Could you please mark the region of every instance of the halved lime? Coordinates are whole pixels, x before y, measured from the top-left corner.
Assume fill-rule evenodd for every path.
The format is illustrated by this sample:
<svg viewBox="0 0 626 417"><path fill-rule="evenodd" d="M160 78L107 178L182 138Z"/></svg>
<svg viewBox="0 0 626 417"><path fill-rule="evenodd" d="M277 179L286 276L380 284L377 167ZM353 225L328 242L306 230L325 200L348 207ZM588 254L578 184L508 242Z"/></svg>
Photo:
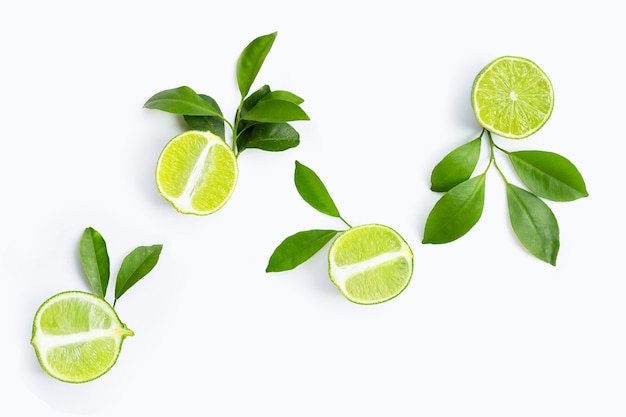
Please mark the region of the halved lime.
<svg viewBox="0 0 626 417"><path fill-rule="evenodd" d="M401 293L407 286L411 279L413 271L413 254L408 244L396 231L389 227L378 224L368 224L350 228L339 235L333 242L329 250L328 258L330 279L344 296L349 300L358 304L376 304L392 299Z"/></svg>
<svg viewBox="0 0 626 417"><path fill-rule="evenodd" d="M78 291L69 291L54 295L41 305L35 314L31 341L40 364L49 375L64 382L81 383L93 380L108 372L117 361L124 338L135 334L122 323L114 310L104 299L89 293Z"/></svg>
<svg viewBox="0 0 626 417"><path fill-rule="evenodd" d="M526 138L541 128L551 116L554 104L554 94L551 81L539 66L526 58L511 56L503 56L493 61L482 70L475 79L472 90L471 97L472 106L478 122L487 130L504 138L517 139Z"/></svg>
<svg viewBox="0 0 626 417"><path fill-rule="evenodd" d="M234 191L238 176L238 166L236 158L232 150L223 139L207 131L190 130L182 133L170 140L161 153L158 159L156 171L156 182L159 193L175 207L179 212L187 214L207 215L215 212L224 206Z"/></svg>

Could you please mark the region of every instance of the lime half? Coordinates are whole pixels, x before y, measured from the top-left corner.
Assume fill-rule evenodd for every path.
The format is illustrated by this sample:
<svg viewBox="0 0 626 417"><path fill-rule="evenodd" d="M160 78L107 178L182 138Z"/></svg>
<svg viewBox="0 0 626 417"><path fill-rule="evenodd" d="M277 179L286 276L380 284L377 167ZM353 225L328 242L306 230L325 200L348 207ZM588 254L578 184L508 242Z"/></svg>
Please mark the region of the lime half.
<svg viewBox="0 0 626 417"><path fill-rule="evenodd" d="M408 244L396 231L386 226L377 224L368 224L351 228L341 233L333 242L329 250L328 258L330 279L344 296L350 301L360 304L376 304L392 299L401 293L407 286L411 279L413 271L413 254Z"/></svg>
<svg viewBox="0 0 626 417"><path fill-rule="evenodd" d="M525 138L533 134L543 126L551 116L554 104L554 94L551 82L547 76L537 64L525 58L510 56L503 56L493 61L478 74L474 82L471 95L472 106L478 122L487 130L504 138L517 139Z"/></svg>
<svg viewBox="0 0 626 417"><path fill-rule="evenodd" d="M49 375L64 382L81 383L96 379L110 370L117 360L125 337L134 335L133 331L129 329L122 323L113 309L105 300L92 294L78 291L68 291L56 295L48 299L40 306L35 315L31 342L42 367Z"/></svg>
<svg viewBox="0 0 626 417"><path fill-rule="evenodd" d="M207 131L190 130L176 136L165 146L158 159L156 171L156 182L159 193L180 212L186 214L207 215L215 212L225 205L234 191L238 176L238 166L236 158L232 150L223 139Z"/></svg>

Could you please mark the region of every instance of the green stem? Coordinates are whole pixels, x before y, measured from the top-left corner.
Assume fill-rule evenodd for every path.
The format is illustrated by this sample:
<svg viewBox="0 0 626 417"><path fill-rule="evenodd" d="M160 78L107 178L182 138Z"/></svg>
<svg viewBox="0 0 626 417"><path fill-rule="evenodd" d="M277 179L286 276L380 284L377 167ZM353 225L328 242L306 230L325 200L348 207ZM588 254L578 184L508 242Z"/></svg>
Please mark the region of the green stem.
<svg viewBox="0 0 626 417"><path fill-rule="evenodd" d="M501 169L499 167L495 158L495 153L494 149L497 149L507 154L509 153L505 150L497 146L494 142L490 131L487 131L487 136L489 141L491 154L490 153L490 158L489 163L487 168L487 170L492 163L505 183L508 184L508 181L505 176Z"/></svg>
<svg viewBox="0 0 626 417"><path fill-rule="evenodd" d="M342 222L348 226L348 228L352 228L352 227L340 214L338 217Z"/></svg>
<svg viewBox="0 0 626 417"><path fill-rule="evenodd" d="M238 106L236 113L235 121L234 126L229 124L233 133L232 136L233 137L232 142L232 149L236 157L240 154L237 145L237 141L240 134L239 130L240 116L244 101L244 97L242 97Z"/></svg>

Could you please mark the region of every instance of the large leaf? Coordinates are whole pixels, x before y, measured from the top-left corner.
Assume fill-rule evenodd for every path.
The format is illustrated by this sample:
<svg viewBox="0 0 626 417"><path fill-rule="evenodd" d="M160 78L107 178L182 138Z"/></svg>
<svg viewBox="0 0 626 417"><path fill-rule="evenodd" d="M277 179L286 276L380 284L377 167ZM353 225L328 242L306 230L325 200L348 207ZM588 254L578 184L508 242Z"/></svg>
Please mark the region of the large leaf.
<svg viewBox="0 0 626 417"><path fill-rule="evenodd" d="M99 232L91 227L87 227L84 231L79 245L80 259L87 279L91 287L95 294L103 298L105 298L110 275L110 262L105 241Z"/></svg>
<svg viewBox="0 0 626 417"><path fill-rule="evenodd" d="M298 132L293 127L286 123L262 123L254 126L242 134L238 141L239 151L249 148L257 148L268 151L281 151L295 147L300 143Z"/></svg>
<svg viewBox="0 0 626 417"><path fill-rule="evenodd" d="M278 123L301 120L309 120L309 117L300 106L290 101L278 99L273 99L269 100L261 100L251 109L246 113L242 115L242 119L259 122Z"/></svg>
<svg viewBox="0 0 626 417"><path fill-rule="evenodd" d="M209 131L219 136L223 139L225 139L225 126L223 117L215 116L198 116L184 115L184 119L190 128L196 130ZM221 115L223 115L217 102L209 96L202 94L198 94L202 99L208 103Z"/></svg>
<svg viewBox="0 0 626 417"><path fill-rule="evenodd" d="M145 108L162 110L170 113L194 116L221 116L221 112L204 99L188 86L182 86L177 88L165 90L158 93L151 97L144 105Z"/></svg>
<svg viewBox="0 0 626 417"><path fill-rule="evenodd" d="M236 66L236 73L238 85L241 95L241 97L245 97L248 93L259 71L263 64L266 57L273 45L277 32L261 36L255 39L243 50L238 59Z"/></svg>
<svg viewBox="0 0 626 417"><path fill-rule="evenodd" d="M508 183L506 189L510 221L513 229L519 240L528 251L536 257L555 266L560 244L559 237L559 227L555 216L548 206L537 196L523 189L512 184Z"/></svg>
<svg viewBox="0 0 626 417"><path fill-rule="evenodd" d="M115 292L115 300L119 299L124 293L152 270L156 264L159 258L162 249L162 245L159 244L150 246L141 246L136 248L124 258L117 276Z"/></svg>
<svg viewBox="0 0 626 417"><path fill-rule="evenodd" d="M431 211L427 219L424 232L423 243L428 243L437 244L450 242L459 238L468 232L478 221L481 217L484 205L485 187L485 175L484 173L467 180L454 187L440 198Z"/></svg>
<svg viewBox="0 0 626 417"><path fill-rule="evenodd" d="M339 231L334 230L310 230L299 232L286 238L274 251L270 258L265 272L278 272L292 269L301 264L310 258L329 242Z"/></svg>
<svg viewBox="0 0 626 417"><path fill-rule="evenodd" d="M479 137L458 147L445 156L434 168L431 175L431 191L444 192L448 191L460 183L469 179L477 164L480 154L480 150L481 138Z"/></svg>
<svg viewBox="0 0 626 417"><path fill-rule="evenodd" d="M333 200L321 180L314 171L296 160L294 179L297 190L303 199L314 208L322 213L335 217L340 217L340 214Z"/></svg>
<svg viewBox="0 0 626 417"><path fill-rule="evenodd" d="M509 157L516 172L523 183L536 195L554 201L569 201L588 196L588 194L584 180L577 168L566 158L555 153L542 151L518 151L509 153Z"/></svg>

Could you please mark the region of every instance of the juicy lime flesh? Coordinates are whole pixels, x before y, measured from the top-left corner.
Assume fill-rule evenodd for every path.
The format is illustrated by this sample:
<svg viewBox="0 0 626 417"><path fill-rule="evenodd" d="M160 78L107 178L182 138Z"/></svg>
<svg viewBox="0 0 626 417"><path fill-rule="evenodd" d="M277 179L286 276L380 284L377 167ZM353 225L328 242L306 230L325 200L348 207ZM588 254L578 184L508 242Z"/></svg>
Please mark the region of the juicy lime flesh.
<svg viewBox="0 0 626 417"><path fill-rule="evenodd" d="M477 119L484 128L500 136L508 138L519 139L529 136L541 128L547 121L551 115L554 104L554 98L552 85L546 74L533 62L524 58L514 57L501 57L492 62L479 73L474 83L472 91L472 105Z"/></svg>
<svg viewBox="0 0 626 417"><path fill-rule="evenodd" d="M380 225L364 225L349 229L341 234L333 243L329 252L329 274L332 281L346 298L356 303L363 304L373 304L386 301L399 295L407 286L411 278L413 270L413 255L407 243L393 229Z"/></svg>
<svg viewBox="0 0 626 417"><path fill-rule="evenodd" d="M184 213L201 214L210 214L221 208L228 200L234 190L238 174L238 168L236 159L232 151L222 139L208 132L194 131L188 131L172 139L161 153L157 166L156 180L159 191L177 210Z"/></svg>
<svg viewBox="0 0 626 417"><path fill-rule="evenodd" d="M102 299L91 294L76 291L57 294L42 304L34 318L32 342L42 368L50 375L62 381L77 383L93 380L107 372L117 361L123 339L134 334L119 319L111 306Z"/></svg>

